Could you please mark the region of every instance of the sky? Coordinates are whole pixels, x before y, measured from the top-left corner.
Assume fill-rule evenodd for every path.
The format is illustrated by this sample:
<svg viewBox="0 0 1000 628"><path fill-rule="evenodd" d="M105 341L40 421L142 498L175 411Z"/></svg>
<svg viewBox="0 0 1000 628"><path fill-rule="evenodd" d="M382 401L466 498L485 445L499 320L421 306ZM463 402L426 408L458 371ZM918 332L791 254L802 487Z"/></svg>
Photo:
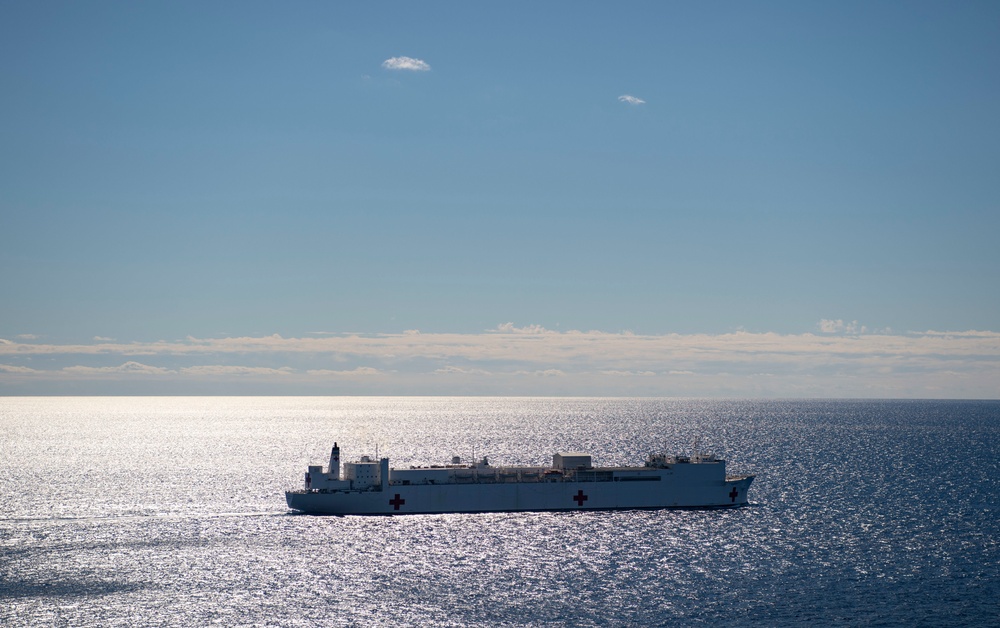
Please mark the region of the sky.
<svg viewBox="0 0 1000 628"><path fill-rule="evenodd" d="M1000 4L993 2L672 2L336 3L56 2L0 3L0 395L91 394L586 395L737 397L1000 398Z"/></svg>

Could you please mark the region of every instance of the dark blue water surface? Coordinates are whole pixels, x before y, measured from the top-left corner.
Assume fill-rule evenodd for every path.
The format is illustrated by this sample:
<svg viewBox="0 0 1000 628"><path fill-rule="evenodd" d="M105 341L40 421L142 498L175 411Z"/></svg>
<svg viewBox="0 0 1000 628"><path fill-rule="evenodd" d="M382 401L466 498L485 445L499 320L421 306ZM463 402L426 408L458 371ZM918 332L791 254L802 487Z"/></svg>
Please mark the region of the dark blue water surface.
<svg viewBox="0 0 1000 628"><path fill-rule="evenodd" d="M0 398L0 625L530 625L778 625L810 622L828 625L1000 625L1000 402L910 401L731 401L620 399L354 398ZM306 463L323 463L335 438L347 460L378 449L396 465L444 463L454 456L488 455L494 464L547 464L556 450L588 450L597 464L640 464L650 451L688 452L694 442L727 458L731 471L757 473L747 508L716 511L643 511L356 517L313 517L288 513L282 491L299 485Z"/></svg>

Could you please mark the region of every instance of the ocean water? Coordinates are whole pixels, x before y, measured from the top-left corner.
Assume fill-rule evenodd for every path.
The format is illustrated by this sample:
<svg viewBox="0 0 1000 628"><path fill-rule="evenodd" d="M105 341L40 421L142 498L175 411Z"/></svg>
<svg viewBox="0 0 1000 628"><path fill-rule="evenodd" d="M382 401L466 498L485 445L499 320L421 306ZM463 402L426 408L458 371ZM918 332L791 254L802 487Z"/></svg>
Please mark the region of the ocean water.
<svg viewBox="0 0 1000 628"><path fill-rule="evenodd" d="M1000 402L908 401L720 401L655 399L447 398L0 398L0 626L100 626L585 625L914 625L939 626L1000 625ZM325 463L333 440L339 441L345 460L378 450L396 465L442 463L454 456L488 455L494 464L545 464L555 450L589 450L598 464L640 464L649 451L688 452L697 438L700 448L726 457L731 471L756 473L748 507L738 509L353 517L321 517L293 514L285 507L283 490L299 486L307 463Z"/></svg>

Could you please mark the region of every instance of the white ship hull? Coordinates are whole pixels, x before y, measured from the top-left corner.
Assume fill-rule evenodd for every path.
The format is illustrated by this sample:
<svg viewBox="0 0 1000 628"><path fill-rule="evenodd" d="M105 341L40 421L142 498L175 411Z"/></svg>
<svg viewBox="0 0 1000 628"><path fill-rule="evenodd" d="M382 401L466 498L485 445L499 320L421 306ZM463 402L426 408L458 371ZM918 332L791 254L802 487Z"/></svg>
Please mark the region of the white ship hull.
<svg viewBox="0 0 1000 628"><path fill-rule="evenodd" d="M315 491L286 491L288 507L307 513L345 515L349 514L368 515L536 511L733 507L747 504L747 491L754 477L748 477L698 486L672 486L652 487L646 482L577 482L446 485L393 486L387 491L380 490L319 492Z"/></svg>
<svg viewBox="0 0 1000 628"><path fill-rule="evenodd" d="M587 466L573 467L489 467L485 462L480 465L458 465L413 469L390 469L386 459L345 464L345 480L339 477L339 450L335 447L330 473L322 473L322 467L311 467L302 490L286 491L288 507L305 513L340 515L377 515L492 512L734 507L747 504L747 492L755 476L725 476L725 461L712 458L679 458L653 455L645 467L589 467L589 456L582 454ZM565 453L554 457L560 464Z"/></svg>

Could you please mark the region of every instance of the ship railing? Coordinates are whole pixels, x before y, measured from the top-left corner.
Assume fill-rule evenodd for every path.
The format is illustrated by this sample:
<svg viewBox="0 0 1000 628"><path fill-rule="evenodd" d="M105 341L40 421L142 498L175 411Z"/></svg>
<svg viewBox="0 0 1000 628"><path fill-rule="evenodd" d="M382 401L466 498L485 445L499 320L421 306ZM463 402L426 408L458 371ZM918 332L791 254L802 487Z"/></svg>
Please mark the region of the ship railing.
<svg viewBox="0 0 1000 628"><path fill-rule="evenodd" d="M609 482L613 481L613 472L609 471L598 471L578 470L573 473L574 481L587 482Z"/></svg>
<svg viewBox="0 0 1000 628"><path fill-rule="evenodd" d="M545 473L550 470L543 467L531 467L527 468L509 467L467 468L457 469L449 474L449 482L464 484L526 483L551 481L552 477Z"/></svg>

